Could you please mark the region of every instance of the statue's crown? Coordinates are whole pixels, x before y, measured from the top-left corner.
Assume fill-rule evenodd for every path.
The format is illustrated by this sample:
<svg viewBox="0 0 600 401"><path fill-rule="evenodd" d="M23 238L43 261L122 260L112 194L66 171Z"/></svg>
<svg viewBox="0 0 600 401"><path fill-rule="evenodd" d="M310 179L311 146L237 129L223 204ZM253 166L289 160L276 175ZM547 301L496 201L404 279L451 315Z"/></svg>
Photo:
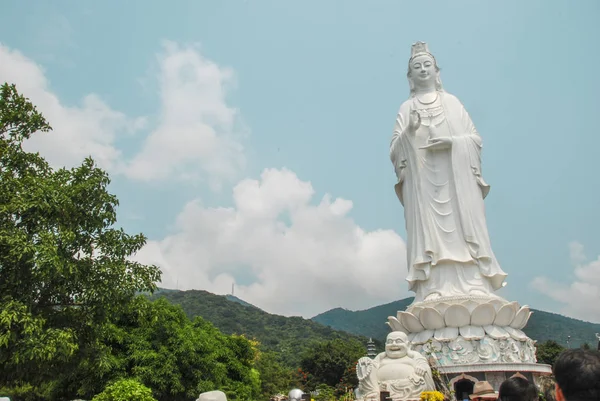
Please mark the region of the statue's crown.
<svg viewBox="0 0 600 401"><path fill-rule="evenodd" d="M423 55L425 54L430 56L433 57L433 56L429 51L427 43L418 41L420 42L418 42L414 43L411 48L411 59L415 58L416 56Z"/></svg>

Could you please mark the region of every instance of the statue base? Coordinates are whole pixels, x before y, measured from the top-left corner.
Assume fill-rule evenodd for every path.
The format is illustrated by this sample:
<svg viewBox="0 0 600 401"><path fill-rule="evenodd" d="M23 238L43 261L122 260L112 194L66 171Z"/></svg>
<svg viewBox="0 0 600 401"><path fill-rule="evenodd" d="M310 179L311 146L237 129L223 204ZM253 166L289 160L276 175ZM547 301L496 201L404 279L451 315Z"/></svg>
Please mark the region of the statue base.
<svg viewBox="0 0 600 401"><path fill-rule="evenodd" d="M468 397L468 394L472 393L474 384L484 380L490 383L496 392L498 391L501 384L504 380L513 377L521 377L533 382L539 387L544 379L546 377L552 373L550 365L530 363L490 363L486 364L458 364L450 366L440 366L438 369L443 381L448 384L449 390L454 391L456 401L460 401Z"/></svg>
<svg viewBox="0 0 600 401"><path fill-rule="evenodd" d="M499 297L493 296L461 296L443 297L433 300L414 303L409 306L406 311L399 311L396 317L388 316L388 325L395 331L402 331L406 333L412 345L412 349L420 353L433 363L441 368L457 365L476 364L519 363L536 364L535 344L522 330L532 314L528 306L521 306L516 302L509 302Z"/></svg>

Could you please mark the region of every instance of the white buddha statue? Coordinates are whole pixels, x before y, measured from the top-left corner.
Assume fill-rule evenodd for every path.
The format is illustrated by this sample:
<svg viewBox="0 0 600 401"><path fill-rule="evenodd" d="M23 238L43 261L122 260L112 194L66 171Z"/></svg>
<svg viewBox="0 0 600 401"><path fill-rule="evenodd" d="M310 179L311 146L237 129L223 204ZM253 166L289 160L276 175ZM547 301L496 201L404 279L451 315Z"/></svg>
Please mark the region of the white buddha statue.
<svg viewBox="0 0 600 401"><path fill-rule="evenodd" d="M376 356L373 360L367 357L361 358L357 365L357 374L359 381L358 398L364 400L379 399L379 391L389 391L392 400L419 399L421 392L435 389L430 366L425 358L417 352L410 350L407 336L404 332L395 331L388 334L385 346L385 351Z"/></svg>
<svg viewBox="0 0 600 401"><path fill-rule="evenodd" d="M463 105L457 98L443 90L436 61L425 43L419 42L413 45L407 74L410 85L410 98L401 105L397 117L390 149L390 155L398 180L395 186L396 194L404 207L407 235L408 280L410 289L415 292L415 302L463 295L476 296L492 296L492 292L503 286L506 275L499 265L491 247L485 217L484 200L490 188L481 175L481 157L482 141Z"/></svg>

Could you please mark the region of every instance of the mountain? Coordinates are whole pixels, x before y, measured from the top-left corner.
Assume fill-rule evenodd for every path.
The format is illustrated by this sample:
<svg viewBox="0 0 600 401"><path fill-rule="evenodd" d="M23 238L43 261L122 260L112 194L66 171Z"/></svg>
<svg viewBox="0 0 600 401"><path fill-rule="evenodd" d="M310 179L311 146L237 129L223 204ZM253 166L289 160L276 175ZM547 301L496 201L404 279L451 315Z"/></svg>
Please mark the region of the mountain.
<svg viewBox="0 0 600 401"><path fill-rule="evenodd" d="M244 306L247 306L255 308L260 310L261 309L233 295L225 295L225 298L230 301L238 303Z"/></svg>
<svg viewBox="0 0 600 401"><path fill-rule="evenodd" d="M312 320L327 326L352 333L381 340L390 332L389 327L385 324L388 316L395 316L399 310L405 310L407 306L412 303L413 298L407 298L405 299L374 307L366 310L352 311L346 309L338 308L333 309L313 317Z"/></svg>
<svg viewBox="0 0 600 401"><path fill-rule="evenodd" d="M385 337L389 331L389 327L385 324L388 316L395 316L397 311L404 310L412 302L414 298L407 298L402 300L360 311L351 311L339 308L333 309L315 316L312 320L335 329L384 341ZM540 342L548 340L553 340L564 346L577 347L584 343L594 346L597 340L594 334L600 332L600 325L575 319L552 313L532 309L533 313L527 325L523 331L531 338ZM566 343L570 335L569 344Z"/></svg>
<svg viewBox="0 0 600 401"><path fill-rule="evenodd" d="M209 321L226 334L242 334L249 338L258 340L263 351L272 351L277 352L281 362L290 367L298 367L300 360L301 354L314 343L338 338L347 341L359 341L366 346L367 338L345 331L337 330L308 319L297 317L287 317L268 313L234 296L222 296L199 290L182 291L172 290L159 290L149 297L153 299L163 297L175 304L179 304L190 318L199 316ZM382 349L382 344L377 342L378 349Z"/></svg>

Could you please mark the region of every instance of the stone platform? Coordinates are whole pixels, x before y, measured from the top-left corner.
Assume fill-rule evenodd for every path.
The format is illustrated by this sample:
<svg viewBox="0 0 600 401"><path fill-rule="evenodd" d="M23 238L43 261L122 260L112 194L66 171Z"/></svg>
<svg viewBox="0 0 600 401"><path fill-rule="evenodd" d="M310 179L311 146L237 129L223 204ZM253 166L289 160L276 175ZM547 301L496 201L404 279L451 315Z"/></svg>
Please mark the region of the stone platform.
<svg viewBox="0 0 600 401"><path fill-rule="evenodd" d="M531 363L489 363L487 364L458 364L450 366L442 366L438 367L442 379L454 393L457 401L463 400L465 396L472 393L474 384L479 381L488 381L497 392L503 380L516 376L522 377L539 385L540 377L547 376L552 373L550 365Z"/></svg>

